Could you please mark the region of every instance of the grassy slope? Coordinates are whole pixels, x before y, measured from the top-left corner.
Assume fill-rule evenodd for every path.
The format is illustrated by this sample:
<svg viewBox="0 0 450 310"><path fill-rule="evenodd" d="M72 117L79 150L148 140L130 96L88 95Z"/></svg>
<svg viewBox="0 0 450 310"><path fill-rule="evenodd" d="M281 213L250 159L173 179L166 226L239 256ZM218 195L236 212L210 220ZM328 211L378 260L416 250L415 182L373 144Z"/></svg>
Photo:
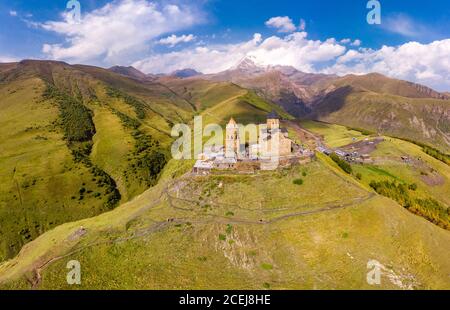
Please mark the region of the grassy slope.
<svg viewBox="0 0 450 310"><path fill-rule="evenodd" d="M362 173L362 182L367 185L373 180L378 181L385 180L418 185L417 196L422 198L431 197L449 206L450 204L450 167L438 160L424 153L420 147L409 142L389 137L384 137L385 141L379 144L371 156L375 163L371 165L352 165L356 173ZM323 136L326 144L335 147L340 147L351 143L354 136L359 141L367 137L358 132L346 128L342 126L309 121L301 123L304 127ZM406 163L400 158L403 156L413 159L411 163Z"/></svg>
<svg viewBox="0 0 450 310"><path fill-rule="evenodd" d="M17 253L22 245L47 230L65 222L96 215L103 211L103 198L92 197L95 192L104 192L90 179L94 178L83 165L75 163L63 138L61 130L53 124L58 118L58 108L49 102L41 101L40 95L44 87L42 81L31 78L16 81L7 85L0 85L0 95L2 99L0 105L0 131L2 138L0 157L0 222L1 237L0 261ZM93 192L80 201L78 192L83 187Z"/></svg>
<svg viewBox="0 0 450 310"><path fill-rule="evenodd" d="M233 116L237 121L245 124L257 121L264 121L266 115L273 110L277 111L282 116L288 119L293 118L278 106L262 99L250 91L231 83L215 83L199 79L176 79L163 82L175 92L196 106L197 110L205 117L204 123L217 123L224 126L229 120Z"/></svg>
<svg viewBox="0 0 450 310"><path fill-rule="evenodd" d="M445 205L450 206L450 167L447 165L423 153L420 147L405 141L392 138L386 138L386 140L380 144L377 150L372 154L377 166L390 175L386 175L381 172L368 169L364 167L360 167L361 173L368 176L363 179L367 182L368 179L382 180L388 180L393 181L394 179L409 184L416 183L418 186L418 194L423 197L432 197L444 203ZM406 164L401 162L400 156L409 156L416 159L420 157L422 161L417 165ZM428 177L439 180L438 184L434 185L426 182ZM422 175L426 173L429 177Z"/></svg>
<svg viewBox="0 0 450 310"><path fill-rule="evenodd" d="M94 138L94 144L91 155L91 159L101 168L114 178L122 195L122 202L126 202L136 194L136 189L138 193L144 191L135 184L127 184L122 175L128 166L127 156L132 150L134 145L134 141L131 135L123 127L119 118L108 109L104 108L100 108L95 110L95 115L93 119L96 126L97 132Z"/></svg>
<svg viewBox="0 0 450 310"><path fill-rule="evenodd" d="M352 143L354 139L360 140L365 137L361 132L354 130L347 130L345 127L333 124L329 124L321 123L313 121L303 121L302 124L303 127L316 133L322 136L326 144L331 147L340 147Z"/></svg>
<svg viewBox="0 0 450 310"><path fill-rule="evenodd" d="M73 66L89 74L95 78L110 86L120 90L141 100L155 113L167 120L174 122L179 122L190 118L193 112L193 107L186 100L179 96L167 87L159 83L142 83L113 73L107 70L96 67L88 66Z"/></svg>
<svg viewBox="0 0 450 310"><path fill-rule="evenodd" d="M42 281L39 288L114 288L181 289L185 288L284 289L319 289L372 288L366 282L367 262L374 258L387 267L380 288L400 288L388 279L397 276L405 287L424 288L449 288L446 276L450 271L450 263L447 258L450 253L450 234L411 214L390 200L371 194L338 172L332 172L324 162L318 161L307 166L270 174L264 173L255 177L206 177L190 182L178 181L176 186L189 201L177 199L174 185L170 201L164 193L164 183L169 182L172 175L178 176L189 167L189 163L176 173L180 163L173 162L168 166L162 183L131 202L98 217L61 226L26 246L18 258L0 265L0 282L3 288L25 288L30 286L22 275L32 276L32 266L41 265L53 257L68 254L42 271ZM283 216L293 212L321 210L322 203L308 203L308 196L314 193L342 201L364 195L366 199L344 208L307 215ZM82 286L70 287L65 283L66 263L72 259L80 260L82 268ZM277 188L299 202L282 204L280 211L270 203ZM88 231L82 238L70 238L82 224ZM304 187L287 184L299 176L305 179ZM324 178L326 173L327 186L320 188L311 186ZM353 189L355 194L337 193L339 188ZM252 200L248 194L248 188L255 194ZM235 197L245 197L242 204ZM281 184L274 182L279 176ZM301 176L306 169L307 177Z"/></svg>
<svg viewBox="0 0 450 310"><path fill-rule="evenodd" d="M247 91L231 83L212 83L208 81L200 79L170 79L163 82L171 89L178 94L193 104L199 110L204 110L211 107L232 97L238 97L244 95Z"/></svg>
<svg viewBox="0 0 450 310"><path fill-rule="evenodd" d="M52 102L41 102L41 95L45 88L44 80L68 95L78 98L92 111L96 134L93 139L93 151L90 157L92 163L107 172L115 181L121 193L123 203L149 188L143 180L147 174L145 167L139 167L132 159L136 142L132 136L133 130L126 127L114 112L122 113L140 124L139 131L157 141L161 150L168 150L173 140L170 136L172 124L181 122L190 123L195 112L192 104L161 83L141 83L96 67L84 66L70 66L63 63L51 62L27 61L22 63L2 66L0 92L2 97L0 121L3 140L0 146L0 185L0 219L4 236L1 241L0 261L16 254L24 244L51 228L62 223L92 216L104 211L104 188L98 187L93 176L83 164L76 164L63 138L58 108ZM191 89L199 95L199 99L210 107L221 106L219 113L234 112L226 108L225 103L230 100L243 119L250 121L260 120L273 107L261 99L232 84L209 83L210 90L204 89L202 85L192 85ZM110 86L144 103L145 117L138 120L135 109L122 98L112 98L107 91ZM79 191L84 188L87 192L81 201Z"/></svg>
<svg viewBox="0 0 450 310"><path fill-rule="evenodd" d="M65 222L93 216L103 212L106 199L105 189L97 185L95 176L81 163L75 163L60 128L60 112L54 103L40 100L45 87L43 80L55 86L70 96L82 98L95 116L93 120L97 130L94 140L94 152L91 157L92 163L110 173L118 185L123 195L124 202L149 188L137 178L123 180L123 174L128 168L127 156L134 146L130 130L126 130L113 113L111 109L126 110L130 117L136 118L132 108L122 101L118 100L110 105L114 100L106 96L105 81L148 97L149 103L162 106L176 105L175 111L183 104L181 99L173 100L174 95L164 87L159 85L144 86L125 78L110 73L106 70L91 68L85 72L63 63L30 61L12 66L13 71L6 72L0 87L0 92L3 99L0 106L1 112L2 138L0 160L2 162L0 174L1 189L0 196L0 216L2 234L0 256L0 261L17 254L22 246L47 230ZM170 143L168 119L163 113L159 114L149 108L147 118L143 120L142 131L160 142L162 148L167 148ZM162 92L158 99L159 88L163 88L170 96ZM86 192L81 200L79 192L83 188ZM147 175L143 170L139 175ZM179 114L187 113L180 109ZM179 115L173 116L179 120Z"/></svg>
<svg viewBox="0 0 450 310"><path fill-rule="evenodd" d="M450 121L449 116L450 104L449 100L426 99L408 98L385 94L380 94L368 91L354 91L350 95L337 98L331 97L323 101L318 108L317 114L319 119L331 123L335 123L352 127L361 128L390 135L409 139L431 145L446 152L450 152L450 128L448 124ZM337 110L330 113L329 107L339 101L341 101L342 106Z"/></svg>
<svg viewBox="0 0 450 310"><path fill-rule="evenodd" d="M390 94L410 98L439 98L440 94L426 87L402 80L389 78L379 73L372 73L365 75L349 75L339 78L330 82L337 86L351 85L356 88L363 89L383 94Z"/></svg>

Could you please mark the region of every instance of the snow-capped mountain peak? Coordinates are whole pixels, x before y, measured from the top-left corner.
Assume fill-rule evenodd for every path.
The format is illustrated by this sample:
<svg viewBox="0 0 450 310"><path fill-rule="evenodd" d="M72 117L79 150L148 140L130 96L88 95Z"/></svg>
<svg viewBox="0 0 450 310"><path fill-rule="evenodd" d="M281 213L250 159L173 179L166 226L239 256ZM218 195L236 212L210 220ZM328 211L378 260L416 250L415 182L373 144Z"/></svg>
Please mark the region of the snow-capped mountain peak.
<svg viewBox="0 0 450 310"><path fill-rule="evenodd" d="M267 68L268 67L264 65L254 56L245 56L234 68L233 66L232 70L237 70L246 72L250 73L265 72Z"/></svg>

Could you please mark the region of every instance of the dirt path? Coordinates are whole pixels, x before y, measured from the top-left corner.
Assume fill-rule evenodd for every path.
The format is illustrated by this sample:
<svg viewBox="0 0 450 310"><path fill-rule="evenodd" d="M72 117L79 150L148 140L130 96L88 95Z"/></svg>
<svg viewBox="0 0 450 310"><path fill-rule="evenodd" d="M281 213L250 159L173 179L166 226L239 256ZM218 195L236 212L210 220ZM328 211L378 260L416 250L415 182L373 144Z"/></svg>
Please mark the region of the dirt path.
<svg viewBox="0 0 450 310"><path fill-rule="evenodd" d="M307 140L309 136L310 140L314 140L315 146L312 148L314 149L318 147L321 147L328 148L325 144L322 136L309 131L301 127L297 122L293 121L287 121L287 124L296 132L299 137L306 137Z"/></svg>
<svg viewBox="0 0 450 310"><path fill-rule="evenodd" d="M367 196L357 198L350 202L346 201L329 203L319 209L303 211L292 212L269 220L253 220L244 218L234 217L228 217L217 215L205 215L212 218L224 220L228 223L241 224L249 224L266 225L278 222L290 218L309 215L327 212L335 210L342 209L354 206L365 202L377 196L375 193L369 193ZM173 205L172 200L173 199L181 200L186 202L190 200L171 197L169 199L169 206L177 210L188 211L195 211L195 208L187 209L177 207ZM250 210L257 212L265 212L272 211L276 212L276 210L271 210ZM197 201L191 200L192 203L197 203ZM296 209L296 207L292 207L291 209Z"/></svg>
<svg viewBox="0 0 450 310"><path fill-rule="evenodd" d="M32 279L27 278L33 290L38 289L42 279L42 272L51 265L56 262L91 248L102 245L108 245L126 242L142 238L153 234L153 233L161 231L174 224L184 224L188 223L200 224L213 222L231 224L268 225L291 218L323 213L355 206L371 199L376 196L373 192L368 195L357 198L350 202L337 202L329 203L318 209L312 210L292 212L269 220L256 220L238 217L229 217L217 215L205 215L205 219L200 220L192 217L184 218L176 218L165 221L153 222L149 227L138 229L132 232L126 237L117 238L113 240L105 240L92 243L73 250L63 255L52 257L36 267L32 268L34 275ZM178 180L168 183L162 191L159 198L147 206L130 215L130 219L137 218L150 209L160 204L163 200L167 199L171 208L182 211L194 211L194 208L185 209L173 205L173 200L179 200L191 203L196 203L198 201L174 197L170 193L170 189L178 187L187 180L183 177ZM275 212L278 210L272 210L268 209L264 212ZM251 210L254 211L262 212L265 210ZM238 206L233 207L242 208Z"/></svg>
<svg viewBox="0 0 450 310"><path fill-rule="evenodd" d="M42 272L52 264L60 260L94 247L102 245L111 245L130 241L142 238L163 230L173 224L184 224L188 223L201 224L212 222L207 220L197 220L188 218L186 219L174 219L170 221L164 221L156 222L147 228L134 231L131 236L119 238L112 240L107 240L89 244L74 250L66 254L54 257L47 261L45 263L34 269L34 279L27 279L31 285L32 289L38 289L42 279ZM351 207L369 200L376 196L375 194L371 193L365 197L359 198L353 202L349 203L336 205L332 204L326 207L315 210L295 212L291 213L265 221L263 220L258 221L242 218L231 218L223 216L213 215L206 215L206 217L210 217L215 222L219 222L229 224L269 225L280 221L296 217L318 214Z"/></svg>

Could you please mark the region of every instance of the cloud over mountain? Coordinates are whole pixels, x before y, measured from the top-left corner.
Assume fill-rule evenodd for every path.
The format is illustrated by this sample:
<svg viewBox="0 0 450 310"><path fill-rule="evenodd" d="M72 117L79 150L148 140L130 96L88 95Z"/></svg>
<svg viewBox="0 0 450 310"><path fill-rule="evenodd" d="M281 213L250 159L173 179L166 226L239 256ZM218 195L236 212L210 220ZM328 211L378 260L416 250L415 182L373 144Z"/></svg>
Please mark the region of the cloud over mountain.
<svg viewBox="0 0 450 310"><path fill-rule="evenodd" d="M159 40L159 43L165 45L167 45L173 47L181 43L186 43L194 41L196 38L193 34L185 35L178 36L173 34L173 35L170 36Z"/></svg>
<svg viewBox="0 0 450 310"><path fill-rule="evenodd" d="M214 45L206 45L201 47L191 48L187 48L180 51L154 55L133 64L143 71L154 72L170 72L180 68L191 67L205 73L212 73L228 69L234 65L242 58L249 55L254 56L258 59L261 64L268 65L291 65L303 71L314 71L314 65L332 60L345 53L346 48L334 42L328 41L324 42L316 40L308 40L306 32L296 32L285 37L273 36L263 40L261 34L255 34L251 40L234 44Z"/></svg>
<svg viewBox="0 0 450 310"><path fill-rule="evenodd" d="M205 73L214 73L225 70L233 66L241 59L246 56L253 56L263 65L281 65L292 66L303 72L337 74L362 74L377 72L396 78L403 79L427 85L438 90L450 89L450 39L442 40L426 44L411 42L398 46L385 46L376 50L358 47L363 43L359 40L354 40L348 48L345 44L352 41L345 39L339 42L334 39L328 39L324 41L309 39L306 32L294 32L283 37L279 36L273 36L263 39L261 34L255 34L251 40L233 44L215 45L204 45L200 47L188 48L179 51L161 54L155 54L134 63L136 67L145 72L166 73L185 67L193 68Z"/></svg>
<svg viewBox="0 0 450 310"><path fill-rule="evenodd" d="M116 0L100 8L83 15L81 23L76 24L68 13L63 14L61 21L49 21L37 25L42 28L61 35L65 40L60 43L43 45L43 51L47 58L77 62L85 62L97 64L112 64L132 65L147 73L168 73L184 68L191 68L206 73L214 73L228 69L247 56L253 56L263 65L281 65L292 66L302 71L311 73L358 74L377 72L393 77L424 84L439 90L450 90L450 38L429 43L408 42L397 46L383 46L378 49L366 49L360 39L340 38L331 38L319 40L311 39L304 30L306 25L303 19L297 27L289 16L281 16L273 17L266 21L266 26L277 29L279 34L264 38L261 34L255 33L251 39L224 43L204 41L202 36L195 33L179 35L175 34L205 22L204 13L193 4L158 4L145 0ZM386 24L392 24L391 31L409 36L413 36L409 21L401 16L394 19L387 18ZM159 44L175 49L162 52L154 48ZM196 40L196 44L189 44Z"/></svg>
<svg viewBox="0 0 450 310"><path fill-rule="evenodd" d="M335 64L323 71L329 73L346 74L350 73L361 74L372 72L378 72L396 78L412 81L431 86L439 90L450 89L450 57L450 39L446 39L427 44L423 44L416 42L410 42L396 47L388 46L384 46L380 49L376 50L369 49L351 50L347 51L344 55L338 57Z"/></svg>

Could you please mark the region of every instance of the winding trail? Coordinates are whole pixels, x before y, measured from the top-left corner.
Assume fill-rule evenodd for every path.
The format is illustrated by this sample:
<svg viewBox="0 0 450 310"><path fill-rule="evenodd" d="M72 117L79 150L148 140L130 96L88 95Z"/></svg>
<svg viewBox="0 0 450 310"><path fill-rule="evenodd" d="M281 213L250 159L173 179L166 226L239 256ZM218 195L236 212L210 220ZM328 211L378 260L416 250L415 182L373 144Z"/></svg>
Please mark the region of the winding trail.
<svg viewBox="0 0 450 310"><path fill-rule="evenodd" d="M228 224L259 225L268 225L292 218L324 213L355 206L365 202L377 196L375 193L369 193L367 196L357 198L349 202L333 202L327 204L323 207L313 210L297 211L286 214L267 220L257 220L240 217L228 217L219 215L209 214L203 215L203 219L198 219L194 217L168 219L167 221L153 221L150 226L132 231L129 236L108 240L99 241L82 246L71 251L65 254L53 257L33 269L34 276L32 279L28 278L27 279L33 289L38 289L42 279L42 272L51 265L60 260L97 246L117 244L126 242L146 237L166 229L173 225L190 223L193 224L202 224L214 222ZM170 209L194 212L194 208L187 209L174 206L173 200L178 200L191 203L197 203L197 201L183 198L172 197L169 192L171 187L180 182L185 180L182 178L174 182L167 184L161 193L159 198L149 205L144 207L133 214L129 219L137 218L149 210L159 205L162 201L167 199ZM265 210L253 210L252 211L262 212ZM266 209L266 212L275 210Z"/></svg>

